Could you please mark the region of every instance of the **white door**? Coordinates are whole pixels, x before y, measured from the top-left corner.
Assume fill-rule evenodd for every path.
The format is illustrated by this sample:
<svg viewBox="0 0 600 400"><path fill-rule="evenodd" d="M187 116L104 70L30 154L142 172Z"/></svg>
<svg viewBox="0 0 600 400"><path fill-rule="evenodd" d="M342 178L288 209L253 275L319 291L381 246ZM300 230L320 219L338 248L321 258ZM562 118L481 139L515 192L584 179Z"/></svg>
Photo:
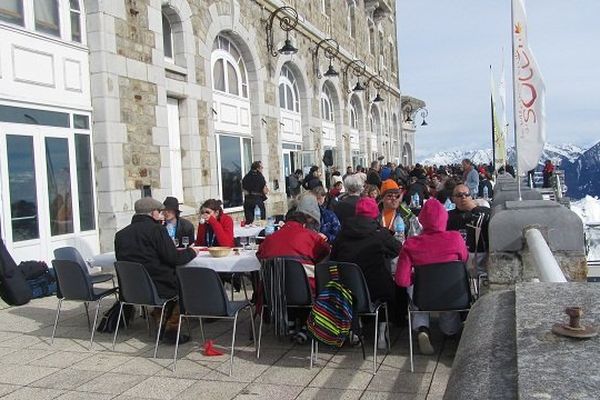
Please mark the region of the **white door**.
<svg viewBox="0 0 600 400"><path fill-rule="evenodd" d="M83 136L87 149L84 156L90 156L89 135L80 135L79 139L69 129L31 126L18 124L0 124L0 169L1 173L0 192L2 203L2 234L8 249L17 262L25 260L44 260L48 262L53 258L53 250L58 247L67 246L74 246L79 248L86 257L98 252L98 233L96 227L96 210L93 204L91 210L84 204L84 212L80 215L80 204L94 203L92 172L81 181L83 190L92 193L82 195L80 203L78 175L78 168L83 169L76 160L76 142Z"/></svg>
<svg viewBox="0 0 600 400"><path fill-rule="evenodd" d="M180 130L180 124L179 103L178 99L168 97L167 100L168 122L169 142L169 151L171 178L171 194L179 199L180 202L183 202L183 189L182 166Z"/></svg>

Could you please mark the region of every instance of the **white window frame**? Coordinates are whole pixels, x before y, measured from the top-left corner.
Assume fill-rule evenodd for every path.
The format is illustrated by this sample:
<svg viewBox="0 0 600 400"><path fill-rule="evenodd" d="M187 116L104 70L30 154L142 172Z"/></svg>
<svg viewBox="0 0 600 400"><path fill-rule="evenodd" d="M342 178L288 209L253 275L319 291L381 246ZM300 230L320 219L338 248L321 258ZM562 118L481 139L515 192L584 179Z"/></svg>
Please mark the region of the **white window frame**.
<svg viewBox="0 0 600 400"><path fill-rule="evenodd" d="M244 144L244 140L250 140L250 153L254 155L254 145L252 137L226 132L219 132L215 134L215 139L217 159L217 175L219 199L223 201L222 169L221 158L220 139L222 135L239 139L240 151L241 156L240 163L242 167L241 176L242 179L249 170L246 170L245 165L249 165L253 162L252 158L248 163L245 159ZM243 211L243 205L240 206L224 208L224 211L230 213Z"/></svg>
<svg viewBox="0 0 600 400"><path fill-rule="evenodd" d="M180 118L180 106L179 99L172 97L167 97L167 109L169 144L169 162L171 181L171 194L181 200L184 198L182 168L182 154L181 141Z"/></svg>
<svg viewBox="0 0 600 400"><path fill-rule="evenodd" d="M215 46L213 49L211 56L211 79L213 80L212 87L214 91L225 93L231 96L239 97L245 99L249 99L249 94L248 75L244 60L240 51L231 40L221 35L219 35L215 40ZM217 61L223 59L224 72L225 92L215 89L214 82L214 68ZM238 95L231 93L229 86L229 70L227 67L227 62L232 65L237 76L238 88ZM240 57L236 59L230 50L232 46ZM222 47L227 47L226 49Z"/></svg>
<svg viewBox="0 0 600 400"><path fill-rule="evenodd" d="M163 44L166 38L169 41L171 50L171 56L167 55L163 47L163 52L165 61L171 64L175 64L175 42L173 32L173 24L167 13L165 12L166 6L162 6L161 15L166 21L169 25L169 33L168 38L166 33L163 28L162 34Z"/></svg>

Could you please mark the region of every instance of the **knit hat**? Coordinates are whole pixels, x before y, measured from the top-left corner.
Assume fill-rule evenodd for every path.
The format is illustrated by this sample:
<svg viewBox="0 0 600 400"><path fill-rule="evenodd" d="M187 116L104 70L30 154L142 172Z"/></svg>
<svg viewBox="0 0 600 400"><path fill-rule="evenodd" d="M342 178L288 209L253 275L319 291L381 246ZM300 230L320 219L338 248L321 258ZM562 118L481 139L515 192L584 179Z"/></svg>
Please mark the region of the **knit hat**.
<svg viewBox="0 0 600 400"><path fill-rule="evenodd" d="M355 212L356 216L365 216L373 219L377 218L379 214L379 210L376 202L373 198L369 197L362 197L357 201L356 206Z"/></svg>
<svg viewBox="0 0 600 400"><path fill-rule="evenodd" d="M320 224L321 214L317 200L316 196L311 193L304 193L299 197L296 209L296 211L307 215L311 217L318 223Z"/></svg>
<svg viewBox="0 0 600 400"><path fill-rule="evenodd" d="M388 192L399 192L400 190L398 185L395 181L391 179L386 179L388 180L383 181L381 185L380 190L381 194L384 195Z"/></svg>
<svg viewBox="0 0 600 400"><path fill-rule="evenodd" d="M392 173L391 168L387 167L383 167L380 174L381 175L381 179L384 180L384 181L389 179Z"/></svg>
<svg viewBox="0 0 600 400"><path fill-rule="evenodd" d="M155 210L162 210L166 207L159 201L150 197L143 197L135 202L134 209L136 214L147 214Z"/></svg>

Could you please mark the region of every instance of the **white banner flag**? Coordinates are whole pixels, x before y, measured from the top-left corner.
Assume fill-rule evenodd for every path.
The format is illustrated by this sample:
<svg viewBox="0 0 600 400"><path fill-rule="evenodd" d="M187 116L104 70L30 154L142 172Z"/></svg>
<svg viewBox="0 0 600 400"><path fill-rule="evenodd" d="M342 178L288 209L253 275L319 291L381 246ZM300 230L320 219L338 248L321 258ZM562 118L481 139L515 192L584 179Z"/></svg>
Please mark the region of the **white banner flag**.
<svg viewBox="0 0 600 400"><path fill-rule="evenodd" d="M537 64L528 43L526 14L522 0L513 0L513 46L514 66L513 75L515 92L514 97L514 105L516 125L516 145L518 156L518 173L523 174L537 166L546 140L545 127L545 87Z"/></svg>
<svg viewBox="0 0 600 400"><path fill-rule="evenodd" d="M504 147L503 147L501 155L497 155L497 158L502 159L501 163L503 164L507 162L506 141L508 137L508 133L506 93L506 84L504 62L504 49L502 49L502 64L500 80L498 87L499 106L498 115L498 121L500 125L500 133L502 137Z"/></svg>

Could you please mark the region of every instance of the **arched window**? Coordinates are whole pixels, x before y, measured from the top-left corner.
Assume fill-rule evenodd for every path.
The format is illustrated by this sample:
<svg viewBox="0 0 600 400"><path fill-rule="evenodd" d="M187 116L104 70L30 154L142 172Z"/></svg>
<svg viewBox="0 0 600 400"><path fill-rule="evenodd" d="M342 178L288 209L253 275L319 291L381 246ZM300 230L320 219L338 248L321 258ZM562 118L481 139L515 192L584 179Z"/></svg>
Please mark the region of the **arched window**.
<svg viewBox="0 0 600 400"><path fill-rule="evenodd" d="M237 48L230 40L223 36L218 36L214 42L213 51L213 89L219 91L228 93L232 95L248 98L248 85L246 68L240 52Z"/></svg>
<svg viewBox="0 0 600 400"><path fill-rule="evenodd" d="M358 117L355 104L354 105L354 101L351 101L350 106L350 125L351 129L358 129Z"/></svg>
<svg viewBox="0 0 600 400"><path fill-rule="evenodd" d="M280 108L295 112L300 112L298 84L294 75L288 67L284 65L282 68L279 80L279 104Z"/></svg>
<svg viewBox="0 0 600 400"><path fill-rule="evenodd" d="M321 115L322 119L327 121L334 122L334 114L330 91L328 86L324 85L321 95Z"/></svg>
<svg viewBox="0 0 600 400"><path fill-rule="evenodd" d="M353 0L348 6L348 13L347 17L348 31L349 35L353 38L355 38L356 34L356 4Z"/></svg>
<svg viewBox="0 0 600 400"><path fill-rule="evenodd" d="M370 54L375 55L375 26L372 20L368 19L369 40L369 46Z"/></svg>
<svg viewBox="0 0 600 400"><path fill-rule="evenodd" d="M165 59L168 61L173 62L173 56L174 52L173 51L174 47L172 27L168 17L165 12L165 7L163 7L162 17L163 39L163 46Z"/></svg>

